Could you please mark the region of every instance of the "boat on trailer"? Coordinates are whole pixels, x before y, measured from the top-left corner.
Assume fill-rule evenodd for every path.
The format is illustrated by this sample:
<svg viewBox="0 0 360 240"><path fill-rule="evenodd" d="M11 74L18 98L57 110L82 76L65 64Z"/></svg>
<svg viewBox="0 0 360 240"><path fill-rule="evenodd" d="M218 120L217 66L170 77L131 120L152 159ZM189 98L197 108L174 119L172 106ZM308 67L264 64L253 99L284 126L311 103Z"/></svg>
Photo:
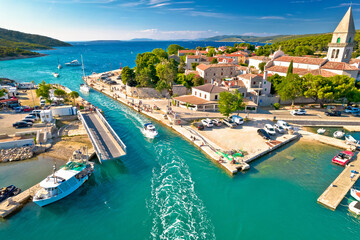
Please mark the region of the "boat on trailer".
<svg viewBox="0 0 360 240"><path fill-rule="evenodd" d="M11 186L5 187L0 189L0 202L4 201L5 200L10 197L18 195L21 191L21 189L19 188L17 188L13 185L9 185Z"/></svg>
<svg viewBox="0 0 360 240"><path fill-rule="evenodd" d="M94 170L94 165L91 163L83 163L79 162L69 161L68 163L57 171L55 165L53 169L53 174L48 176L47 178L40 182L40 190L38 190L33 198L33 202L42 207L62 199L69 195L79 188L84 182L86 182Z"/></svg>
<svg viewBox="0 0 360 240"><path fill-rule="evenodd" d="M345 132L343 131L337 130L339 131L335 131L333 135L334 137L340 139L344 137L345 136Z"/></svg>
<svg viewBox="0 0 360 240"><path fill-rule="evenodd" d="M345 140L347 144L352 144L359 145L360 143L360 141L355 139L354 137L349 134L348 134L346 135L345 136Z"/></svg>

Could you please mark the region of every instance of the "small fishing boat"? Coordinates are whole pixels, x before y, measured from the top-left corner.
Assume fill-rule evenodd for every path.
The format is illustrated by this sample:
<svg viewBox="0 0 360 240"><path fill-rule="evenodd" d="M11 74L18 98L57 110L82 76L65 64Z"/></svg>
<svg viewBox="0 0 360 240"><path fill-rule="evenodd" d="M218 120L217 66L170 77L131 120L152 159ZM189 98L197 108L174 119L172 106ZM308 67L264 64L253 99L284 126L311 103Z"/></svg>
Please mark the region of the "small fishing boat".
<svg viewBox="0 0 360 240"><path fill-rule="evenodd" d="M357 200L358 201L360 201L360 191L353 188L351 188L350 192L351 196Z"/></svg>
<svg viewBox="0 0 360 240"><path fill-rule="evenodd" d="M90 88L85 82L84 84L80 84L80 91L84 93L89 93L90 92Z"/></svg>
<svg viewBox="0 0 360 240"><path fill-rule="evenodd" d="M332 160L332 162L339 165L344 166L350 162L354 155L353 152L349 151L343 151L341 152L335 156Z"/></svg>
<svg viewBox="0 0 360 240"><path fill-rule="evenodd" d="M319 128L317 131L318 134L324 134L326 131L327 130L323 128Z"/></svg>
<svg viewBox="0 0 360 240"><path fill-rule="evenodd" d="M41 180L40 185L41 189L37 192L33 198L33 202L42 207L52 203L61 199L69 195L79 188L83 183L87 180L94 170L93 164L89 163L84 163L69 161L68 163L57 171L56 170L56 166L54 166L52 175L50 175L42 181Z"/></svg>
<svg viewBox="0 0 360 240"><path fill-rule="evenodd" d="M354 201L350 203L349 206L349 210L357 215L359 215L360 213L360 202L356 201Z"/></svg>
<svg viewBox="0 0 360 240"><path fill-rule="evenodd" d="M67 66L81 66L81 64L78 60L74 60L72 61L64 64Z"/></svg>
<svg viewBox="0 0 360 240"><path fill-rule="evenodd" d="M345 132L343 131L337 130L339 131L335 131L333 135L334 137L339 139L344 137L345 136Z"/></svg>
<svg viewBox="0 0 360 240"><path fill-rule="evenodd" d="M5 200L10 197L15 196L21 192L21 189L17 188L13 185L9 185L11 186L5 187L0 189L0 202L4 201Z"/></svg>
<svg viewBox="0 0 360 240"><path fill-rule="evenodd" d="M347 144L360 144L360 141L355 139L354 137L349 134L348 134L346 135L345 136L345 140Z"/></svg>
<svg viewBox="0 0 360 240"><path fill-rule="evenodd" d="M60 69L62 68L61 64L59 62L59 57L58 59L58 64L57 68Z"/></svg>
<svg viewBox="0 0 360 240"><path fill-rule="evenodd" d="M59 73L53 73L53 75L56 79L57 78L59 77Z"/></svg>
<svg viewBox="0 0 360 240"><path fill-rule="evenodd" d="M144 127L143 132L146 137L151 138L155 138L158 134L158 133L155 128L155 126L151 123L148 123L144 124Z"/></svg>

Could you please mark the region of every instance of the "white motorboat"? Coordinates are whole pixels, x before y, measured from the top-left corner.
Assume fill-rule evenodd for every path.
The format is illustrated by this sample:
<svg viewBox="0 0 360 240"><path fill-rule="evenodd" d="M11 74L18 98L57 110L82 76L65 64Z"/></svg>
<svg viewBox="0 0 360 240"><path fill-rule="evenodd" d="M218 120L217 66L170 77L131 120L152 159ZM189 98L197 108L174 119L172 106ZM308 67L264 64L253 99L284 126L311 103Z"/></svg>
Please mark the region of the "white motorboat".
<svg viewBox="0 0 360 240"><path fill-rule="evenodd" d="M151 123L148 123L144 124L144 127L143 132L146 137L151 138L155 138L158 134L158 133L155 128L155 126Z"/></svg>
<svg viewBox="0 0 360 240"><path fill-rule="evenodd" d="M68 63L65 63L66 66L81 66L81 64L78 60L74 60Z"/></svg>
<svg viewBox="0 0 360 240"><path fill-rule="evenodd" d="M334 137L339 139L344 137L345 136L345 132L343 131L337 130L339 131L335 131L333 135Z"/></svg>
<svg viewBox="0 0 360 240"><path fill-rule="evenodd" d="M85 82L84 84L80 84L80 91L84 93L89 93L90 92L90 88Z"/></svg>
<svg viewBox="0 0 360 240"><path fill-rule="evenodd" d="M61 64L59 62L59 57L58 59L58 64L57 68L60 69L62 68Z"/></svg>
<svg viewBox="0 0 360 240"><path fill-rule="evenodd" d="M349 206L349 210L357 215L360 215L360 202L356 201L354 201L350 203Z"/></svg>
<svg viewBox="0 0 360 240"><path fill-rule="evenodd" d="M346 135L345 136L345 140L347 144L360 144L360 141L355 139L354 137L349 134L348 134Z"/></svg>
<svg viewBox="0 0 360 240"><path fill-rule="evenodd" d="M351 188L350 193L350 195L358 201L360 201L360 191L353 188Z"/></svg>
<svg viewBox="0 0 360 240"><path fill-rule="evenodd" d="M53 75L56 79L57 78L60 76L59 73L53 73Z"/></svg>
<svg viewBox="0 0 360 240"><path fill-rule="evenodd" d="M323 128L319 128L317 131L318 134L324 134L326 131L327 130Z"/></svg>
<svg viewBox="0 0 360 240"><path fill-rule="evenodd" d="M49 176L40 182L40 190L37 191L33 198L33 202L42 207L52 203L61 199L71 194L83 184L89 177L94 170L93 164L89 163L82 163L69 161L67 164L57 171L55 165L53 170L53 174Z"/></svg>

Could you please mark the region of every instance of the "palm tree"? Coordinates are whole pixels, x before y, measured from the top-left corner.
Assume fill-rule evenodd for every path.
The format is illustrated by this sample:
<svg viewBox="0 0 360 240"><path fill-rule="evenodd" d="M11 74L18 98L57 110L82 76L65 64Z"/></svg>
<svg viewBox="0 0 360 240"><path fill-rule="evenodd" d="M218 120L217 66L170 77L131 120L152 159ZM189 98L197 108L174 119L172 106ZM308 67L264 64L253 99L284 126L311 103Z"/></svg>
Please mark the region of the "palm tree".
<svg viewBox="0 0 360 240"><path fill-rule="evenodd" d="M75 99L79 97L79 93L75 91L73 91L69 93L69 95L73 100L73 104L75 107Z"/></svg>

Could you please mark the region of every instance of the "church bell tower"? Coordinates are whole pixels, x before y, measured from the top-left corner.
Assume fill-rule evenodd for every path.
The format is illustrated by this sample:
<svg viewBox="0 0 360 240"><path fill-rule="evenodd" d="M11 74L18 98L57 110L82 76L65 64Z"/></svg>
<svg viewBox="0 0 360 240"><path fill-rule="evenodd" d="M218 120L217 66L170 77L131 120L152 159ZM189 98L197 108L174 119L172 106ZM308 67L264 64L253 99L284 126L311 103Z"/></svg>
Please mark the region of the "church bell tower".
<svg viewBox="0 0 360 240"><path fill-rule="evenodd" d="M355 33L356 33L355 28L352 12L352 8L350 6L345 15L333 33L332 39L328 46L329 46L327 57L328 61L340 62L344 62L348 63L350 61L352 52L353 52Z"/></svg>

